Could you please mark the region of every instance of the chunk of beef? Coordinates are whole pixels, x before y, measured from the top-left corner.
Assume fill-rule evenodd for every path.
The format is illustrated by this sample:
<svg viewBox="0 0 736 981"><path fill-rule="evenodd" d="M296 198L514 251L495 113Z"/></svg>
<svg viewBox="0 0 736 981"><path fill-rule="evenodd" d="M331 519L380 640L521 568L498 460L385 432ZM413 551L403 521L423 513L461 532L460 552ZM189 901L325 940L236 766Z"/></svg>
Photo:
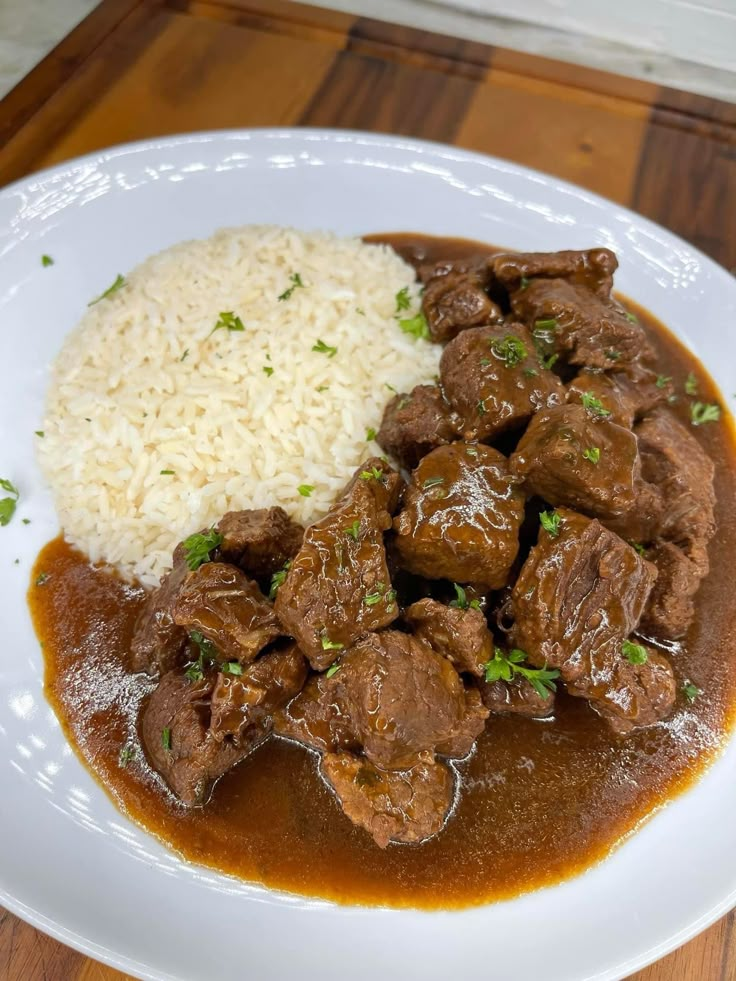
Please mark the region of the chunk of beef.
<svg viewBox="0 0 736 981"><path fill-rule="evenodd" d="M223 539L218 551L224 561L237 565L248 575L254 578L265 578L280 570L297 552L302 542L304 531L301 525L291 520L281 507L272 507L267 509L232 511L225 514L218 524L216 529Z"/></svg>
<svg viewBox="0 0 736 981"><path fill-rule="evenodd" d="M460 429L465 439L487 440L524 423L542 407L563 403L565 396L565 389L558 377L542 365L528 329L519 323L467 329L447 345L442 355L440 365L441 382L447 399L460 416Z"/></svg>
<svg viewBox="0 0 736 981"><path fill-rule="evenodd" d="M395 543L402 563L408 571L433 579L444 578L457 582L473 582L495 589L503 586L518 552L518 532L523 517L524 499L515 479L509 474L506 457L489 447L458 442L435 450L423 458L414 472L411 484L407 490L403 509L394 521Z"/></svg>
<svg viewBox="0 0 736 981"><path fill-rule="evenodd" d="M211 715L210 703L215 680L214 672L193 683L181 670L166 673L143 707L140 724L142 742L153 767L158 771L176 796L187 805L202 804L213 782L242 759L268 737L268 727L260 725L251 726L239 734L238 741L217 739L210 729Z"/></svg>
<svg viewBox="0 0 736 981"><path fill-rule="evenodd" d="M348 646L363 633L385 627L398 616L398 608L387 565L383 534L391 525L390 509L399 495L400 481L397 474L381 460L360 467L343 496L322 519L307 529L302 546L294 559L276 598L276 612L285 629L293 636L316 670L323 670L331 664L339 650Z"/></svg>
<svg viewBox="0 0 736 981"><path fill-rule="evenodd" d="M432 340L443 343L453 338L461 331L473 326L501 321L502 311L489 297L487 289L490 284L490 277L487 260L473 261L463 260L459 262L444 262L436 265L433 275L427 276L422 301L422 310L426 318Z"/></svg>
<svg viewBox="0 0 736 981"><path fill-rule="evenodd" d="M641 469L636 438L632 432L578 405L556 406L540 412L533 418L510 460L511 471L524 480L528 489L552 505L566 505L593 516L611 518L629 514L639 499Z"/></svg>
<svg viewBox="0 0 736 981"><path fill-rule="evenodd" d="M380 446L408 469L413 469L422 457L437 447L451 442L458 438L460 420L444 399L438 387L433 385L421 385L414 388L410 395L396 395L386 406L377 439Z"/></svg>
<svg viewBox="0 0 736 981"><path fill-rule="evenodd" d="M405 612L404 617L417 638L453 663L457 670L482 677L486 662L493 656L493 641L484 616L480 609L452 607L428 598L412 604Z"/></svg>
<svg viewBox="0 0 736 981"><path fill-rule="evenodd" d="M350 497L354 492L356 487L367 487L378 510L387 512L391 516L397 511L405 486L404 481L400 474L395 470L382 457L371 457L359 466L343 490L338 496L340 501Z"/></svg>
<svg viewBox="0 0 736 981"><path fill-rule="evenodd" d="M131 667L133 671L146 671L152 674L163 674L171 670L181 662L187 643L187 632L173 621L173 606L182 583L188 573L183 546L179 545L175 551L172 571L162 578L160 586L150 593L138 617L131 644Z"/></svg>
<svg viewBox="0 0 736 981"><path fill-rule="evenodd" d="M555 705L555 692L548 692L546 698L539 694L528 680L517 675L510 681L499 680L489 683L483 680L479 684L480 692L483 703L489 710L491 714L510 714L533 718L545 718L553 713Z"/></svg>
<svg viewBox="0 0 736 981"><path fill-rule="evenodd" d="M173 605L173 621L188 632L199 632L214 645L225 660L251 661L268 644L282 634L272 606L265 599L256 585L234 566L217 562L207 562L186 576Z"/></svg>
<svg viewBox="0 0 736 981"><path fill-rule="evenodd" d="M623 540L596 521L562 508L558 513L561 520L556 536L541 528L538 541L523 566L512 595L514 626L510 635L513 645L525 651L531 663L558 669L569 693L588 699L593 707L610 721L619 720L622 725L647 724L669 711L670 674L655 658L633 665L626 655L624 643L638 626L656 577L656 569Z"/></svg>
<svg viewBox="0 0 736 981"><path fill-rule="evenodd" d="M491 271L496 278L511 294L533 279L563 279L575 285L585 287L605 299L610 297L613 284L613 276L618 266L618 260L611 250L604 248L596 248L588 250L567 250L543 253L504 253L496 255L491 262Z"/></svg>
<svg viewBox="0 0 736 981"><path fill-rule="evenodd" d="M642 618L641 629L646 633L665 639L677 639L684 636L694 616L694 598L704 573L699 563L688 557L685 552L672 542L659 541L647 550L646 557L658 569L658 576Z"/></svg>
<svg viewBox="0 0 736 981"><path fill-rule="evenodd" d="M325 755L321 762L321 772L335 792L346 815L354 824L366 830L380 847L384 848L391 842L420 842L439 832L442 828L452 805L454 790L454 778L448 767L436 761L419 762L412 769L387 771L378 768L364 758L359 758L347 753Z"/></svg>
<svg viewBox="0 0 736 981"><path fill-rule="evenodd" d="M325 673L311 675L302 691L287 705L274 714L274 730L276 734L301 743L320 752L359 751L360 742L351 719L347 714L343 699L339 693L336 676L328 678Z"/></svg>
<svg viewBox="0 0 736 981"><path fill-rule="evenodd" d="M598 368L621 366L641 359L652 360L653 353L639 324L627 318L625 311L618 304L604 299L587 288L573 284L563 279L547 279L537 278L511 295L512 313L533 330L537 342L547 352L556 354L567 363Z"/></svg>
<svg viewBox="0 0 736 981"><path fill-rule="evenodd" d="M487 713L466 690L460 677L450 662L410 635L395 631L367 634L340 658L339 669L334 675L338 695L354 727L366 756L376 765L389 769L403 769L431 756L437 751L447 755L466 755L483 726Z"/></svg>
<svg viewBox="0 0 736 981"><path fill-rule="evenodd" d="M307 676L307 662L295 644L291 643L286 647L266 653L253 662L239 675L220 673L217 678L211 700L211 729L214 736L221 740L228 737L240 740L248 727L258 724L271 726L271 717L276 709L280 708L301 691Z"/></svg>
<svg viewBox="0 0 736 981"><path fill-rule="evenodd" d="M567 400L572 403L580 403L586 394L599 400L610 415L609 420L627 428L632 428L634 423L660 403L665 403L673 391L671 381L634 362L626 371L605 372L597 369L583 369L569 386Z"/></svg>

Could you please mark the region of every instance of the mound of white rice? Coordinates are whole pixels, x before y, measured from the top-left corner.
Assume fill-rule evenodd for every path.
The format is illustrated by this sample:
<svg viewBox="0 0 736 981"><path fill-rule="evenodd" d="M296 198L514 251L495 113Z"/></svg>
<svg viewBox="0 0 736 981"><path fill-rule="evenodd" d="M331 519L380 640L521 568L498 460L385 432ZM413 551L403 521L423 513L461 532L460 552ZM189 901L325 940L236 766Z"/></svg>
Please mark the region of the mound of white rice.
<svg viewBox="0 0 736 981"><path fill-rule="evenodd" d="M323 234L266 226L222 230L209 239L180 244L148 259L127 276L123 287L90 307L54 363L39 453L67 538L96 561L108 561L125 575L153 585L170 565L173 547L184 536L216 522L226 510L279 504L304 524L323 515L356 465L380 448L367 440L367 429L378 427L391 390L406 391L437 373L440 348L401 332L395 317L397 292L409 285L411 305L402 318L418 312L418 292L412 269L389 248ZM244 330L213 329L223 312L241 320ZM334 355L314 348L336 348ZM313 487L308 497L298 490Z"/></svg>

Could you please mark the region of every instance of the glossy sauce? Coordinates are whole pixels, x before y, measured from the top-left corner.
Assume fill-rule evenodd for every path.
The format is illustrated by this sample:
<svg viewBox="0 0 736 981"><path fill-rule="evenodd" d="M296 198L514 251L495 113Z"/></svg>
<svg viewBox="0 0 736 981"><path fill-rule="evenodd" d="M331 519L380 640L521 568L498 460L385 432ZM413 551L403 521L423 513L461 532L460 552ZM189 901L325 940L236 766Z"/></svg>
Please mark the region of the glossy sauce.
<svg viewBox="0 0 736 981"><path fill-rule="evenodd" d="M736 543L736 522L731 504L736 497L736 451L729 416L693 431L716 463L717 531L710 547L711 572L697 595L697 618L683 642L670 648L679 688L687 678L704 691L692 706L681 695L669 721L618 740L584 702L559 694L555 719L540 721L492 715L471 759L456 766L462 784L457 806L440 835L422 845L392 845L382 852L364 831L353 827L317 774L315 755L298 746L274 737L219 781L207 806L187 810L178 804L146 763L137 738L137 708L154 683L123 668L133 627L144 594L107 570L93 567L60 538L44 547L34 571L28 600L46 659L46 693L79 756L127 815L191 860L272 887L344 902L432 908L457 908L508 897L570 877L599 860L667 800L688 786L715 756L730 728L736 700L736 594L727 575ZM682 395L684 378L692 370L699 377L701 401L719 401L706 372L650 314L626 301L651 331L661 373L673 376L680 398L674 409L686 423L689 401ZM489 248L473 243L404 235L384 235L371 238L389 242L411 262L452 257ZM120 766L120 751L126 746L135 753L126 766ZM35 586L41 571L49 578Z"/></svg>

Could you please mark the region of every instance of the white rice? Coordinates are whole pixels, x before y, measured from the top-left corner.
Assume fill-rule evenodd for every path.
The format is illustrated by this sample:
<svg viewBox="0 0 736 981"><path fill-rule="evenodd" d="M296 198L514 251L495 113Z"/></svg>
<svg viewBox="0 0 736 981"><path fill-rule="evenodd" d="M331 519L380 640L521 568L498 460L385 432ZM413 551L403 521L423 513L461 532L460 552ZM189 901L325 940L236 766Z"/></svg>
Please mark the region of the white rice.
<svg viewBox="0 0 736 981"><path fill-rule="evenodd" d="M362 459L381 450L365 439L368 427L377 429L392 388L403 392L437 373L440 348L401 332L395 317L397 291L410 285L411 308L401 315L409 318L419 310L413 270L390 249L324 233L304 233L280 227L252 226L220 231L208 239L180 244L150 258L128 275L124 287L89 308L54 363L39 453L66 537L95 561L107 561L127 576L153 585L170 565L172 549L182 537L216 522L227 510L278 505L305 524L325 514L335 494ZM224 311L232 311L244 324L245 331L211 330ZM279 302L297 272L305 286ZM320 341L338 349L333 357L311 350ZM298 494L300 484L314 486L309 498Z"/></svg>

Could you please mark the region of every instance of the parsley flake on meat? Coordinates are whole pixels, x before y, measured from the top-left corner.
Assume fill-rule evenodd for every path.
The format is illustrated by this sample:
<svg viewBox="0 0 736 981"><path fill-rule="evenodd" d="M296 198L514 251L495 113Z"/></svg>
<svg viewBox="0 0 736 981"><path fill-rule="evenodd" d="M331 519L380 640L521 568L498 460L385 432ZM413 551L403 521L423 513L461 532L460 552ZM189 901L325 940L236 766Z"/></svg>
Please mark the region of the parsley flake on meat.
<svg viewBox="0 0 736 981"><path fill-rule="evenodd" d="M344 649L344 645L342 643L336 642L331 641L325 632L322 632L321 637L321 645L323 650L340 650Z"/></svg>
<svg viewBox="0 0 736 981"><path fill-rule="evenodd" d="M341 666L338 662L333 662L333 664L329 667L325 673L325 677L329 679L333 676L340 670Z"/></svg>
<svg viewBox="0 0 736 981"><path fill-rule="evenodd" d="M630 312L626 312L625 315L626 319L631 323L637 324L639 322L638 318L634 313Z"/></svg>
<svg viewBox="0 0 736 981"><path fill-rule="evenodd" d="M601 452L599 447L590 447L583 451L583 458L589 461L594 464L598 463L600 459Z"/></svg>
<svg viewBox="0 0 736 981"><path fill-rule="evenodd" d="M346 534L351 537L357 542L359 539L361 523L357 518L350 527L344 529Z"/></svg>
<svg viewBox="0 0 736 981"><path fill-rule="evenodd" d="M440 485L444 483L444 477L440 476L435 476L425 479L422 485L423 489L429 489L435 486Z"/></svg>
<svg viewBox="0 0 736 981"><path fill-rule="evenodd" d="M537 669L526 666L521 662L527 661L527 654L519 649L513 649L506 655L500 648L494 647L494 657L485 663L485 679L489 684L499 680L510 682L516 675L525 678L532 686L539 696L546 700L556 689L555 679L559 678L559 671L555 669L549 669L545 667Z"/></svg>
<svg viewBox="0 0 736 981"><path fill-rule="evenodd" d="M611 415L611 411L606 408L600 400L588 392L581 393L581 401L584 408L592 414L605 419Z"/></svg>
<svg viewBox="0 0 736 981"><path fill-rule="evenodd" d="M43 586L50 578L50 574L45 572L41 572L37 577L34 584L38 587Z"/></svg>
<svg viewBox="0 0 736 981"><path fill-rule="evenodd" d="M693 426L699 426L711 422L715 422L719 420L721 415L720 407L716 404L706 404L699 402L694 402L691 406L691 422Z"/></svg>
<svg viewBox="0 0 736 981"><path fill-rule="evenodd" d="M383 479L383 471L379 468L375 467L371 467L370 470L364 470L360 472L359 477L362 480L368 481L372 479L379 481Z"/></svg>
<svg viewBox="0 0 736 981"><path fill-rule="evenodd" d="M657 388L662 389L666 387L672 380L671 376L667 376L662 374L658 374L656 380L655 384Z"/></svg>
<svg viewBox="0 0 736 981"><path fill-rule="evenodd" d="M542 527L553 537L558 537L560 532L560 527L562 520L561 516L555 511L542 511L539 516Z"/></svg>
<svg viewBox="0 0 736 981"><path fill-rule="evenodd" d="M480 609L480 601L477 599L473 599L468 602L466 591L461 585L454 583L453 586L457 597L449 603L450 607L461 609L463 610L468 609Z"/></svg>
<svg viewBox="0 0 736 981"><path fill-rule="evenodd" d="M211 553L222 544L223 537L212 528L205 533L195 533L184 540L185 560L188 567L192 572L205 563L211 561Z"/></svg>
<svg viewBox="0 0 736 981"><path fill-rule="evenodd" d="M621 651L623 655L631 664L636 665L645 664L648 660L648 655L645 647L629 640L624 640L622 644Z"/></svg>
<svg viewBox="0 0 736 981"><path fill-rule="evenodd" d="M171 750L171 729L167 727L167 728L162 729L161 740L164 750L169 751Z"/></svg>
<svg viewBox="0 0 736 981"><path fill-rule="evenodd" d="M9 479L0 478L0 488L8 493L9 496L0 499L0 526L4 526L8 525L15 512L19 496L19 491Z"/></svg>
<svg viewBox="0 0 736 981"><path fill-rule="evenodd" d="M120 750L118 762L121 768L126 768L129 762L135 758L136 754L135 746L125 745Z"/></svg>
<svg viewBox="0 0 736 981"><path fill-rule="evenodd" d="M290 560L285 563L284 568L272 574L268 596L269 600L274 600L280 587L284 582L291 564Z"/></svg>
<svg viewBox="0 0 736 981"><path fill-rule="evenodd" d="M88 307L96 304L102 300L111 296L123 287L126 282L125 277L118 273L114 282L101 294L88 303Z"/></svg>
<svg viewBox="0 0 736 981"><path fill-rule="evenodd" d="M528 350L522 340L516 335L509 334L502 339L493 339L490 343L491 349L494 355L505 363L506 367L513 367L523 362L528 356Z"/></svg>
<svg viewBox="0 0 736 981"><path fill-rule="evenodd" d="M701 689L691 682L686 680L681 689L685 698L689 704L693 704L702 692Z"/></svg>
<svg viewBox="0 0 736 981"><path fill-rule="evenodd" d="M234 676L241 676L243 673L243 669L240 663L236 660L221 663L219 667L222 673Z"/></svg>

